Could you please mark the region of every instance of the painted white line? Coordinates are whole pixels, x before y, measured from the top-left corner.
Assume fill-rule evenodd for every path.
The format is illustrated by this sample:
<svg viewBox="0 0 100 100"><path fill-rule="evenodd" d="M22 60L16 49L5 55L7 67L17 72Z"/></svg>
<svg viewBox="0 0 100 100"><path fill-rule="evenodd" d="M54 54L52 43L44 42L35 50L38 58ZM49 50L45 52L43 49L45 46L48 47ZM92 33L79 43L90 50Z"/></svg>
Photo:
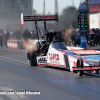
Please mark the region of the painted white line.
<svg viewBox="0 0 100 100"><path fill-rule="evenodd" d="M9 58L1 56L0 57L1 58L5 59L16 62L23 64L27 64L28 66L28 63L23 62L16 60Z"/></svg>
<svg viewBox="0 0 100 100"><path fill-rule="evenodd" d="M24 58L23 56L11 54L5 53L0 53L3 55L11 56Z"/></svg>

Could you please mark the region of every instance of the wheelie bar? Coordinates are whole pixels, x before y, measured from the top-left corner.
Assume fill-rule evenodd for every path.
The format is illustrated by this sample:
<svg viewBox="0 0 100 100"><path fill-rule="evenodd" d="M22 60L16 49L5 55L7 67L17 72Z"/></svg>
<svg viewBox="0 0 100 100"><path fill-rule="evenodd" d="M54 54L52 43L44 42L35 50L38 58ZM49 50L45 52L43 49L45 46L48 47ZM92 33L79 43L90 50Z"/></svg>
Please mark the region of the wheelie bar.
<svg viewBox="0 0 100 100"><path fill-rule="evenodd" d="M100 66L86 66L82 67L73 67L73 72L76 71L74 72L79 71L89 71L96 70L100 70Z"/></svg>

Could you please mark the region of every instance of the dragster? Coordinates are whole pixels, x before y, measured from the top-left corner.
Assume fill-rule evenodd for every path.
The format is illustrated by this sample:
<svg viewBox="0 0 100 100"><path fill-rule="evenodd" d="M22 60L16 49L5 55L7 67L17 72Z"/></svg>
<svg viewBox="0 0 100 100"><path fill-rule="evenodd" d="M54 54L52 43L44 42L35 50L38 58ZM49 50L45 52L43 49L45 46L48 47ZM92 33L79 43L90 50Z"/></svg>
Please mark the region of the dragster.
<svg viewBox="0 0 100 100"><path fill-rule="evenodd" d="M82 73L85 71L92 72L90 73L95 72L97 74L99 74L100 66L98 65L97 65L91 61L88 60L79 54L77 50L68 50L68 49L64 42L63 43L61 39L58 39L57 34L57 32L48 32L46 28L46 21L56 21L57 23L58 19L58 15L52 15L48 16L23 16L24 21L35 21L36 32L38 36L38 39L36 43L38 46L38 50L33 52L30 48L31 47L29 44L29 50L28 48L27 56L28 64L31 66L49 66L58 67L62 68L69 69L71 73L76 72L77 72L79 76L81 76L85 73ZM41 35L41 33L37 24L37 21L44 21L44 28L45 32L44 35ZM96 50L93 52L90 53L99 54L100 52L100 51L97 52ZM89 50L88 49L87 53L91 52ZM81 50L81 52L83 51L84 53L84 50Z"/></svg>

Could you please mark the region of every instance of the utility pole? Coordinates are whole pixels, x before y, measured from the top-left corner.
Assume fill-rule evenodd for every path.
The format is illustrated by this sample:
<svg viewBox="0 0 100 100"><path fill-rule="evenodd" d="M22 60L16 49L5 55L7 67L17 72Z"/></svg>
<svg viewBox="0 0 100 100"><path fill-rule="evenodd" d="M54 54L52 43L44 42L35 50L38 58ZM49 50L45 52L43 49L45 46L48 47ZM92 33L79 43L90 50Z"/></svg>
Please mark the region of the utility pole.
<svg viewBox="0 0 100 100"><path fill-rule="evenodd" d="M74 0L72 0L72 4L74 7Z"/></svg>
<svg viewBox="0 0 100 100"><path fill-rule="evenodd" d="M57 0L55 0L55 15L58 15L58 4Z"/></svg>
<svg viewBox="0 0 100 100"><path fill-rule="evenodd" d="M58 15L58 4L57 0L55 0L55 15L59 16ZM58 21L55 21L56 25L58 25Z"/></svg>
<svg viewBox="0 0 100 100"><path fill-rule="evenodd" d="M44 0L43 9L43 15L45 15L45 0Z"/></svg>
<svg viewBox="0 0 100 100"><path fill-rule="evenodd" d="M89 0L87 0L87 8L89 12Z"/></svg>
<svg viewBox="0 0 100 100"><path fill-rule="evenodd" d="M44 29L43 34L45 37L46 32L47 32L45 19L44 20ZM45 16L45 0L44 0L43 7L43 16Z"/></svg>
<svg viewBox="0 0 100 100"><path fill-rule="evenodd" d="M82 0L81 0L81 4L82 4Z"/></svg>
<svg viewBox="0 0 100 100"><path fill-rule="evenodd" d="M34 15L34 11L33 6L34 0L31 0L31 4L32 2L31 6L32 12L32 17Z"/></svg>
<svg viewBox="0 0 100 100"><path fill-rule="evenodd" d="M4 16L4 1L2 0L2 19Z"/></svg>

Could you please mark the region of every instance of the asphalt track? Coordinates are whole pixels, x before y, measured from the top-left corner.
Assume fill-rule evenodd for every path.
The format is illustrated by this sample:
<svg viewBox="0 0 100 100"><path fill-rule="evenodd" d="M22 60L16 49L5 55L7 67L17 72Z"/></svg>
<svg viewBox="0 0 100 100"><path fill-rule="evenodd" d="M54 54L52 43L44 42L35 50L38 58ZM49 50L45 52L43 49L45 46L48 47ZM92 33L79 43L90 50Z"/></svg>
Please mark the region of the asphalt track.
<svg viewBox="0 0 100 100"><path fill-rule="evenodd" d="M1 95L0 93L0 100L100 100L100 75L92 75L86 74L81 77L78 76L77 73L72 74L67 70L57 68L47 67L29 67L27 63L26 56L26 51L24 50L15 50L3 48L0 48L0 91L40 91L40 95Z"/></svg>

